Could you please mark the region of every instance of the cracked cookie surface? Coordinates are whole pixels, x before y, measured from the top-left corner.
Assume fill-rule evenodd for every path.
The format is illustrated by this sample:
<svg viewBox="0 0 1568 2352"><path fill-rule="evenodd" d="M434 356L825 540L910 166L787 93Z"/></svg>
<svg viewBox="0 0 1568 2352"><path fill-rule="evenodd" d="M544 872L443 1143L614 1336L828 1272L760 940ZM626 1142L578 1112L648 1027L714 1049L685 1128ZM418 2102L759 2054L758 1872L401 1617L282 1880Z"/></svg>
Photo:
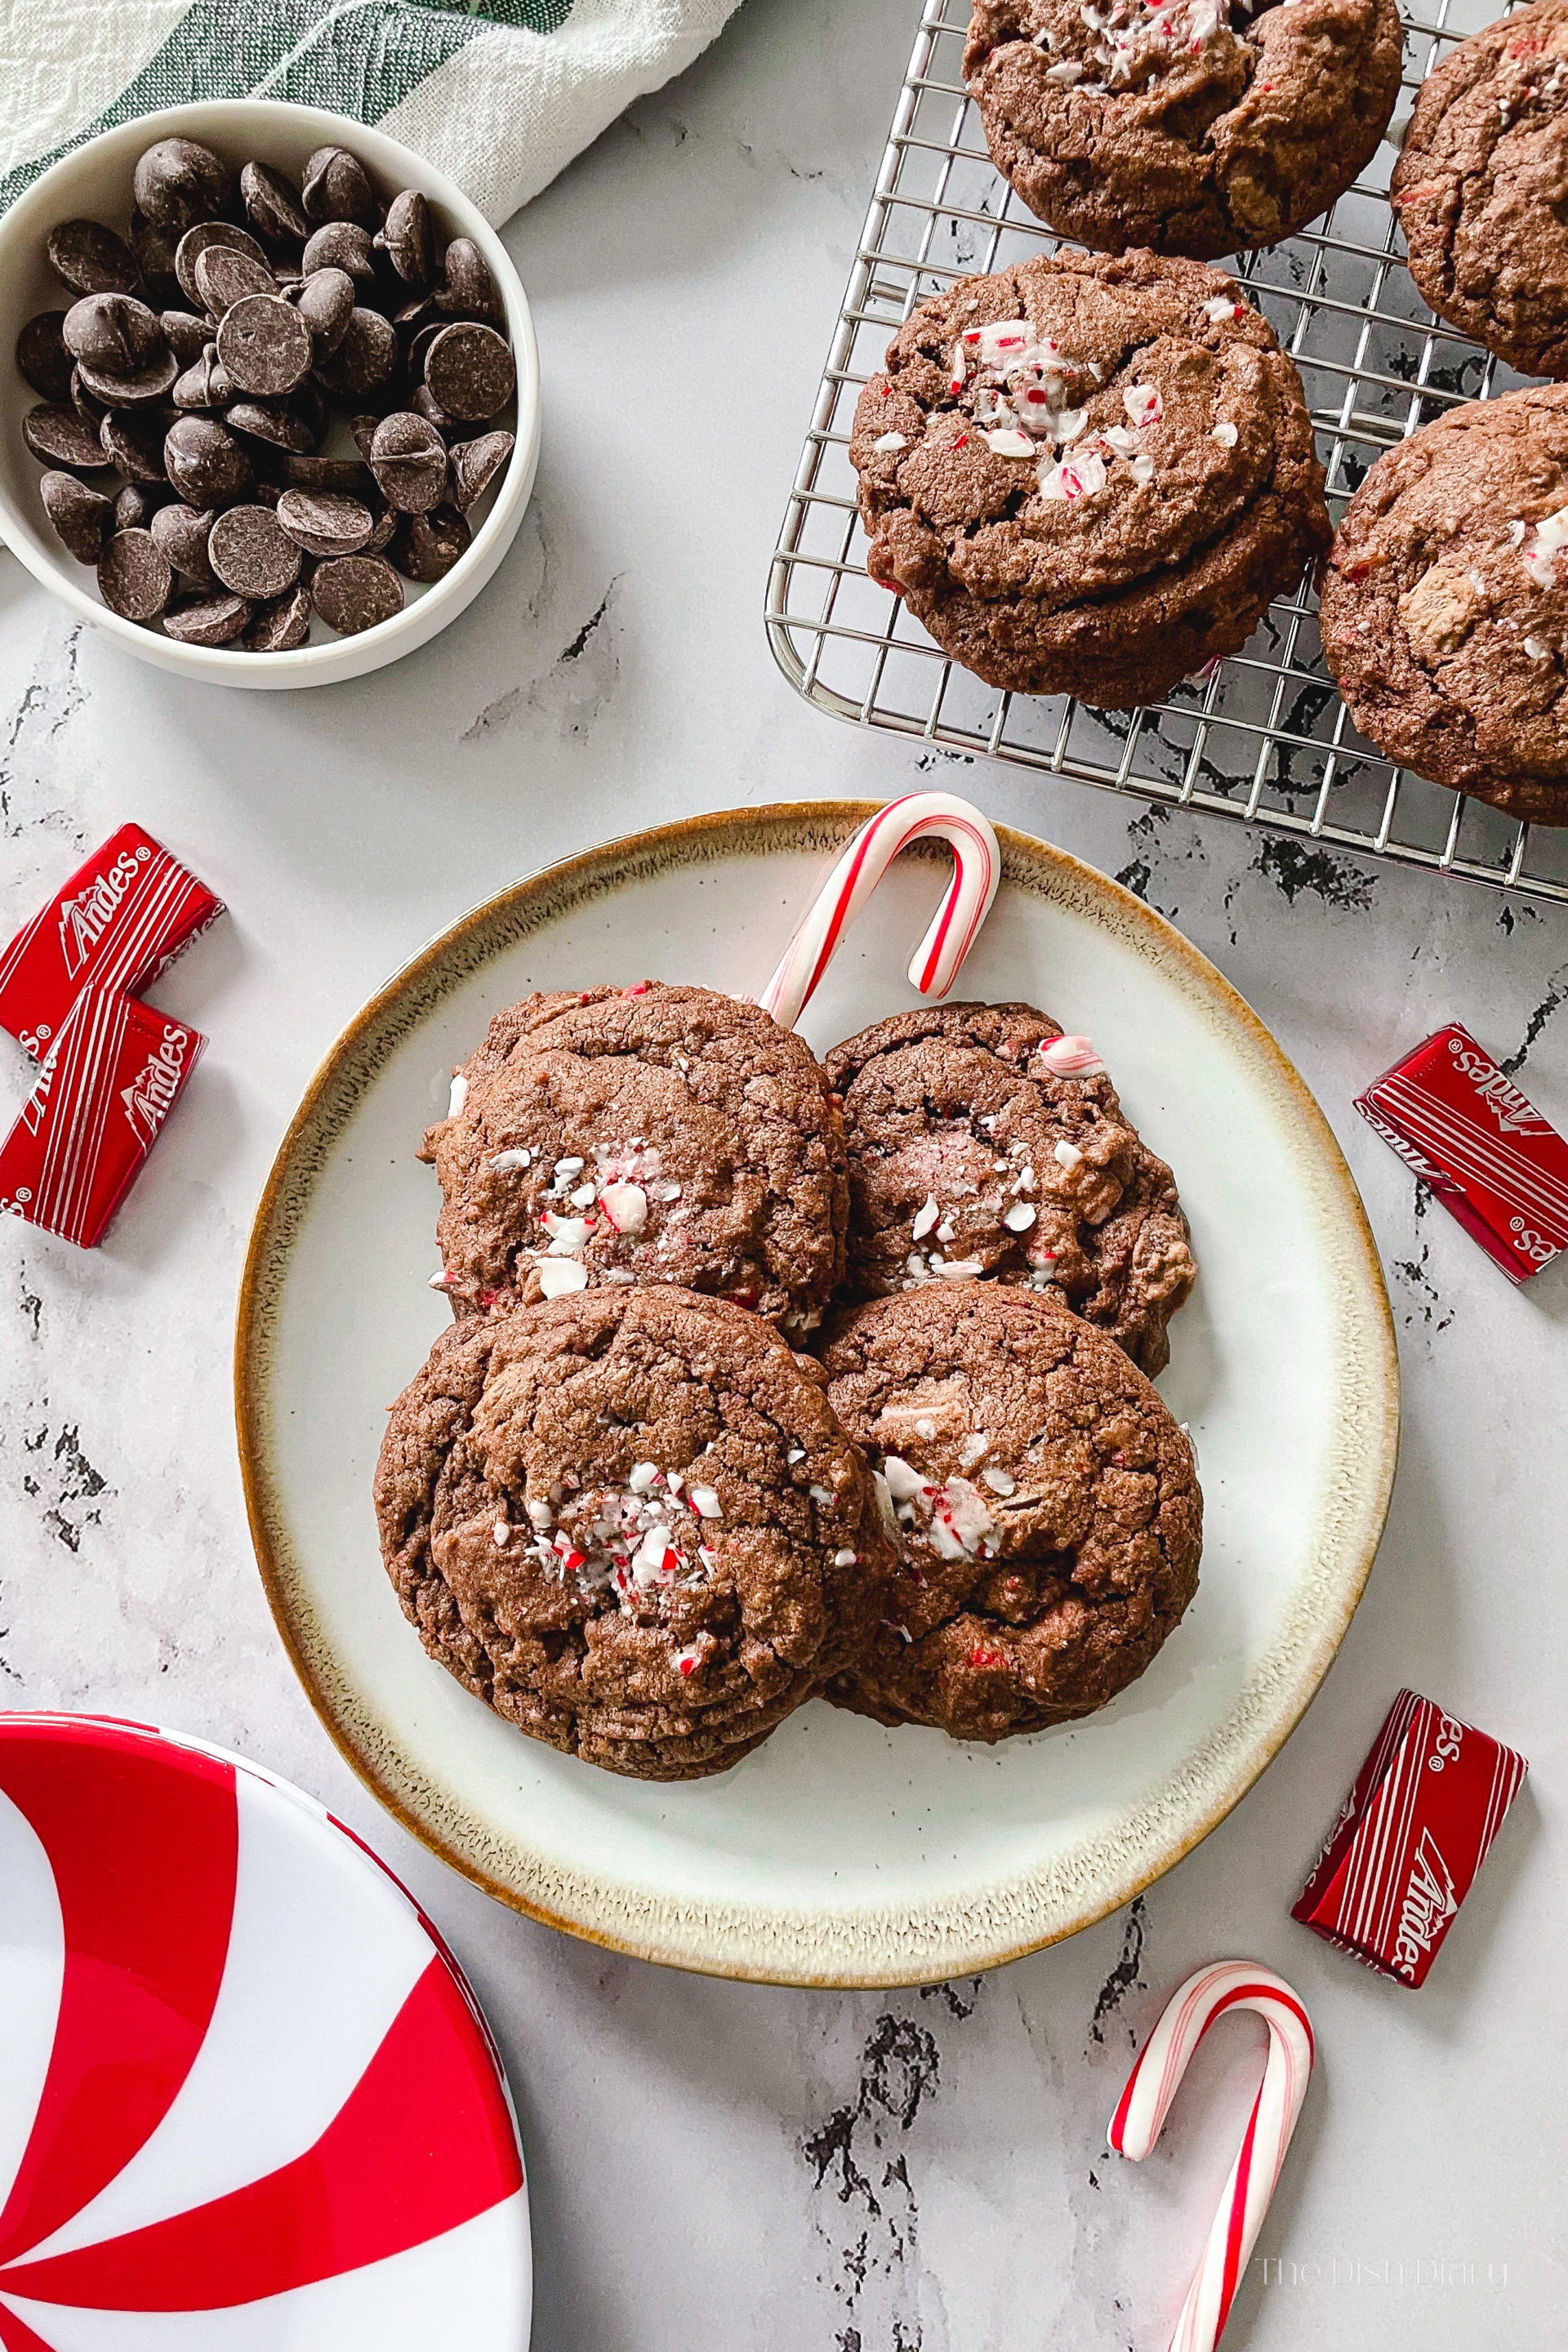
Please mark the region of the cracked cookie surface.
<svg viewBox="0 0 1568 2352"><path fill-rule="evenodd" d="M883 1020L835 1048L826 1058L829 1080L844 1098L851 1201L846 1295L861 1299L976 1277L1028 1287L1094 1323L1150 1374L1169 1360L1168 1321L1191 1291L1196 1271L1173 1174L1127 1122L1110 1076L1093 1051L1057 1052L1060 1073L1041 1054L1063 1036L1056 1022L1026 1003L931 1005Z"/></svg>
<svg viewBox="0 0 1568 2352"><path fill-rule="evenodd" d="M898 592L940 646L992 686L1033 694L1072 693L1099 707L1129 708L1157 699L1215 657L1240 650L1275 593L1289 587L1331 537L1321 472L1298 371L1231 278L1199 263L1136 251L1115 257L1060 253L960 282L914 310L858 402L850 446L872 576Z"/></svg>
<svg viewBox="0 0 1568 2352"><path fill-rule="evenodd" d="M384 1560L400 1602L430 1655L520 1730L613 1771L658 1780L700 1777L732 1765L857 1654L880 1612L890 1554L868 1471L827 1404L819 1373L754 1315L716 1300L663 1287L596 1290L453 1325L391 1411L374 1485Z"/></svg>
<svg viewBox="0 0 1568 2352"><path fill-rule="evenodd" d="M1411 275L1433 310L1523 373L1568 377L1568 0L1538 0L1468 38L1445 58L1422 85L1392 181L1391 198L1405 236Z"/></svg>
<svg viewBox="0 0 1568 2352"><path fill-rule="evenodd" d="M830 1401L881 1478L901 1560L877 1631L859 1664L829 1685L833 1700L888 1723L926 1723L962 1738L992 1741L1094 1712L1144 1671L1187 1607L1196 1588L1203 1506L1192 1447L1152 1385L1111 1342L1079 1319L1020 1290L970 1284L913 1291L863 1306L836 1324L824 1355Z"/></svg>
<svg viewBox="0 0 1568 2352"><path fill-rule="evenodd" d="M1256 11L1211 0L975 0L963 65L994 163L1033 212L1057 232L1110 253L1137 246L1205 260L1280 241L1314 218L1353 182L1378 147L1396 102L1403 34L1395 0L1268 0Z"/></svg>
<svg viewBox="0 0 1568 2352"><path fill-rule="evenodd" d="M1350 504L1324 572L1319 620L1324 656L1359 730L1389 759L1535 824L1568 824L1568 385L1534 387L1447 411L1379 458Z"/></svg>
<svg viewBox="0 0 1568 2352"><path fill-rule="evenodd" d="M458 1313L540 1299L574 1287L663 1283L730 1298L798 1333L815 1327L840 1274L847 1199L841 1120L810 1048L757 1007L711 990L647 982L636 988L536 994L494 1016L481 1046L457 1072L451 1115L427 1129L420 1156L435 1164L444 1196L437 1230L449 1297Z"/></svg>

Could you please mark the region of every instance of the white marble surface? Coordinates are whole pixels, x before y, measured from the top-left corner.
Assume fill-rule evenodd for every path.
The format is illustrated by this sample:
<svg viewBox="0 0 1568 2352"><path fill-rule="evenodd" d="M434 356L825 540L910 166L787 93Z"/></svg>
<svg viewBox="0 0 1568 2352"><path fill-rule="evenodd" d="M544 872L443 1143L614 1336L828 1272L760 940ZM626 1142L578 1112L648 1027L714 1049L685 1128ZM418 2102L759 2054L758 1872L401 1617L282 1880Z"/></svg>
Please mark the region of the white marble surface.
<svg viewBox="0 0 1568 2352"><path fill-rule="evenodd" d="M1044 833L1137 885L1217 961L1278 1034L1320 1097L1358 1174L1388 1267L1407 1385L1405 1454L1386 1545L1337 1666L1297 1736L1233 1818L1126 1915L978 1983L847 1998L722 1985L613 1958L502 1911L401 1836L339 1762L294 1682L270 1625L246 1537L231 1431L228 1360L234 1291L250 1211L283 1126L316 1059L364 994L430 933L499 883L584 843L698 809L826 793L891 794L931 769L913 750L837 727L794 698L773 667L760 623L764 569L910 34L910 0L749 0L717 48L683 81L639 106L507 232L538 310L548 398L536 504L511 558L479 604L424 654L360 685L272 698L188 689L77 630L8 559L0 567L0 921L19 920L80 853L132 814L184 855L234 909L157 992L213 1040L177 1119L103 1249L91 1255L0 1223L0 1703L122 1709L228 1742L318 1792L372 1839L452 1937L498 2027L522 2111L535 2204L539 2352L678 2352L720 2344L765 2352L1158 2352L1234 2147L1257 2066L1249 2027L1205 2053L1160 2154L1140 2171L1104 2155L1104 2128L1131 2053L1163 1988L1218 1952L1260 1957L1295 1979L1319 2021L1323 2062L1229 2340L1254 2345L1499 2352L1563 2342L1563 1768L1564 1272L1515 1294L1352 1113L1354 1087L1447 1015L1463 1016L1568 1128L1568 919L1406 876L1321 868L1283 890L1252 835L964 763L952 775L996 816ZM1425 1991L1411 1996L1324 1948L1286 1916L1305 1865L1396 1686L1407 1680L1526 1751L1532 1777ZM26 1090L20 1055L0 1050L6 1108Z"/></svg>

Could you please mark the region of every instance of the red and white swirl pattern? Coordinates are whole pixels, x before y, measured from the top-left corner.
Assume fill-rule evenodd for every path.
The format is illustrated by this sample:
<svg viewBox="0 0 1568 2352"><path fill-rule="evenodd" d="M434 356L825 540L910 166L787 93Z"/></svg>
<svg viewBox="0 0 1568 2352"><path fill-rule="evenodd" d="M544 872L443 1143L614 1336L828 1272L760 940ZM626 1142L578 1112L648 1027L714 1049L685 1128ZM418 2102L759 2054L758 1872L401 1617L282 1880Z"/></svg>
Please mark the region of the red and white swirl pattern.
<svg viewBox="0 0 1568 2352"><path fill-rule="evenodd" d="M455 1964L395 1880L320 1807L250 1766L144 1728L79 1717L0 1717L0 2346L6 2352L374 2352L460 2343L467 2352L522 2352L528 2338L530 2267L526 2197L514 2124L493 2046Z"/></svg>

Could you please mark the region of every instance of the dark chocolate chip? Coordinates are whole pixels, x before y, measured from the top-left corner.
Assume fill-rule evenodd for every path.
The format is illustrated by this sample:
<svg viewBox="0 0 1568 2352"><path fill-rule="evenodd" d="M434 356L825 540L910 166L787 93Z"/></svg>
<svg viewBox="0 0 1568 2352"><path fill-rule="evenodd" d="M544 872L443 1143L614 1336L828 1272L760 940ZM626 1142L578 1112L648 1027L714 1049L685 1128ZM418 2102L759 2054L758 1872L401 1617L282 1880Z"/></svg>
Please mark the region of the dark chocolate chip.
<svg viewBox="0 0 1568 2352"><path fill-rule="evenodd" d="M170 427L164 442L164 457L168 477L181 495L195 507L223 508L237 501L250 480L250 466L241 444L216 420L200 415L185 415Z"/></svg>
<svg viewBox="0 0 1568 2352"><path fill-rule="evenodd" d="M203 145L174 136L159 142L143 152L135 165L132 185L135 205L150 224L177 236L193 226L220 217L229 207L232 191L229 175L218 158Z"/></svg>
<svg viewBox="0 0 1568 2352"><path fill-rule="evenodd" d="M301 206L298 192L288 177L268 164L252 161L242 168L239 185L247 213L261 234L279 242L302 242L309 236L310 225Z"/></svg>
<svg viewBox="0 0 1568 2352"><path fill-rule="evenodd" d="M404 595L401 584L391 566L380 558L356 554L326 561L318 566L311 583L315 606L328 625L341 635L357 634L390 619L403 608Z"/></svg>
<svg viewBox="0 0 1568 2352"><path fill-rule="evenodd" d="M492 432L454 446L450 452L454 501L466 513L485 493L510 459L515 446L514 436L505 432Z"/></svg>
<svg viewBox="0 0 1568 2352"><path fill-rule="evenodd" d="M353 222L374 229L380 222L380 209L367 174L357 158L342 148L329 146L317 149L307 161L303 173L301 193L303 208L310 220L320 223Z"/></svg>
<svg viewBox="0 0 1568 2352"><path fill-rule="evenodd" d="M234 429L280 448L300 454L311 453L319 437L310 420L286 403L273 407L256 401L235 401L224 411L225 422Z"/></svg>
<svg viewBox="0 0 1568 2352"><path fill-rule="evenodd" d="M368 461L374 443L375 432L379 429L380 417L373 415L357 415L348 417L349 429L363 457Z"/></svg>
<svg viewBox="0 0 1568 2352"><path fill-rule="evenodd" d="M153 483L128 483L114 499L114 528L119 530L150 528L156 514L174 495L165 479Z"/></svg>
<svg viewBox="0 0 1568 2352"><path fill-rule="evenodd" d="M342 494L364 501L374 494L374 478L367 464L356 459L290 454L282 458L279 472L288 486Z"/></svg>
<svg viewBox="0 0 1568 2352"><path fill-rule="evenodd" d="M74 474L56 469L45 473L40 481L41 499L49 522L68 552L81 564L97 564L114 525L114 502Z"/></svg>
<svg viewBox="0 0 1568 2352"><path fill-rule="evenodd" d="M405 283L422 289L429 287L435 266L434 228L428 204L417 190L405 189L392 199L383 226L374 238L375 247L385 254L396 274Z"/></svg>
<svg viewBox="0 0 1568 2352"><path fill-rule="evenodd" d="M340 400L360 400L390 379L397 360L396 335L389 321L377 311L356 306L334 351L318 364L316 373L323 388Z"/></svg>
<svg viewBox="0 0 1568 2352"><path fill-rule="evenodd" d="M280 295L250 294L237 301L222 319L217 331L218 355L241 390L264 397L281 397L302 382L312 365L313 349L310 327Z"/></svg>
<svg viewBox="0 0 1568 2352"><path fill-rule="evenodd" d="M301 583L275 602L262 606L244 634L243 643L247 650L260 653L292 650L308 639L313 606L309 588Z"/></svg>
<svg viewBox="0 0 1568 2352"><path fill-rule="evenodd" d="M302 274L307 278L328 267L342 270L358 288L368 289L374 284L376 270L372 235L365 227L344 220L331 220L317 229L306 244L301 260Z"/></svg>
<svg viewBox="0 0 1568 2352"><path fill-rule="evenodd" d="M108 541L98 563L98 584L105 604L123 617L142 623L154 619L164 610L173 589L173 571L168 560L148 529L116 531Z"/></svg>
<svg viewBox="0 0 1568 2352"><path fill-rule="evenodd" d="M206 319L179 309L168 309L162 312L160 320L165 337L182 368L188 368L200 359L210 339L211 328Z"/></svg>
<svg viewBox="0 0 1568 2352"><path fill-rule="evenodd" d="M389 559L408 579L429 584L443 578L469 549L472 534L466 517L452 506L442 506L431 513L405 516L398 528L389 551Z"/></svg>
<svg viewBox="0 0 1568 2352"><path fill-rule="evenodd" d="M174 266L178 239L177 234L153 225L139 212L133 212L131 226L131 243L142 277L145 299L161 307L180 298L184 290L179 286Z"/></svg>
<svg viewBox="0 0 1568 2352"><path fill-rule="evenodd" d="M310 328L318 363L330 356L337 348L346 331L354 308L354 283L346 272L330 266L311 273L291 297L294 306Z"/></svg>
<svg viewBox="0 0 1568 2352"><path fill-rule="evenodd" d="M114 231L95 221L78 219L62 223L50 233L46 244L48 260L57 276L74 293L80 296L107 292L131 293L141 290L142 272L133 253Z"/></svg>
<svg viewBox="0 0 1568 2352"><path fill-rule="evenodd" d="M164 423L161 414L144 414L135 411L110 411L100 420L100 440L106 457L129 483L162 482L167 478L163 459Z"/></svg>
<svg viewBox="0 0 1568 2352"><path fill-rule="evenodd" d="M416 334L406 353L406 368L409 380L416 385L422 384L428 354L436 340L445 330L445 322L437 316L427 321Z"/></svg>
<svg viewBox="0 0 1568 2352"><path fill-rule="evenodd" d="M221 514L212 527L207 558L217 578L228 588L250 599L268 599L284 593L298 579L300 568L300 548L280 527L278 516L261 505L238 505Z"/></svg>
<svg viewBox="0 0 1568 2352"><path fill-rule="evenodd" d="M369 464L386 503L405 513L424 513L439 502L445 490L447 472L447 446L436 428L424 418L407 412L396 412L383 420L374 437Z"/></svg>
<svg viewBox="0 0 1568 2352"><path fill-rule="evenodd" d="M370 537L359 552L364 556L379 555L390 546L404 518L395 509L382 505L377 512Z"/></svg>
<svg viewBox="0 0 1568 2352"><path fill-rule="evenodd" d="M160 353L132 372L111 372L96 367L79 360L74 382L94 400L109 409L140 407L163 404L171 393L180 370L173 351L164 344Z"/></svg>
<svg viewBox="0 0 1568 2352"><path fill-rule="evenodd" d="M193 269L198 294L209 315L220 321L235 303L248 297L278 298L278 289L272 272L264 260L218 244L202 249Z"/></svg>
<svg viewBox="0 0 1568 2352"><path fill-rule="evenodd" d="M502 305L492 276L476 243L460 236L449 243L444 259L444 282L436 289L435 299L439 310L447 317L501 327L505 321Z"/></svg>
<svg viewBox="0 0 1568 2352"><path fill-rule="evenodd" d="M275 481L260 478L253 485L252 497L256 502L275 510L282 494L282 486Z"/></svg>
<svg viewBox="0 0 1568 2352"><path fill-rule="evenodd" d="M410 402L410 411L431 425L448 446L452 439L462 433L463 426L446 413L426 385L420 383L415 392Z"/></svg>
<svg viewBox="0 0 1568 2352"><path fill-rule="evenodd" d="M433 322L438 325L444 323L437 310L433 295L426 291L405 303L392 314L393 323L406 349L421 328Z"/></svg>
<svg viewBox="0 0 1568 2352"><path fill-rule="evenodd" d="M208 558L208 541L217 517L212 509L196 509L179 500L159 509L150 523L153 536L175 571L191 583L205 590L216 590L218 584Z"/></svg>
<svg viewBox="0 0 1568 2352"><path fill-rule="evenodd" d="M443 408L451 415L466 421L485 420L503 407L516 389L515 363L509 345L494 329L483 324L467 321L449 324L435 339L424 362L424 380Z"/></svg>
<svg viewBox="0 0 1568 2352"><path fill-rule="evenodd" d="M80 298L67 313L61 331L66 347L75 361L112 375L131 374L162 354L168 345L158 315L134 298L120 293L103 293Z"/></svg>
<svg viewBox="0 0 1568 2352"><path fill-rule="evenodd" d="M245 255L258 265L266 267L266 255L257 240L247 230L225 220L205 220L185 230L179 239L174 251L174 267L185 299L194 305L205 302L196 275L196 266L202 255L216 246Z"/></svg>
<svg viewBox="0 0 1568 2352"><path fill-rule="evenodd" d="M62 404L69 400L73 362L63 341L62 328L66 311L47 310L28 320L18 336L16 353L17 369L28 384L47 402Z"/></svg>
<svg viewBox="0 0 1568 2352"><path fill-rule="evenodd" d="M184 411L202 411L226 407L234 400L236 387L218 358L216 343L207 342L197 359L178 376L172 393L174 405Z"/></svg>
<svg viewBox="0 0 1568 2352"><path fill-rule="evenodd" d="M370 509L356 498L330 491L290 487L280 498L277 511L278 523L296 547L314 556L330 558L359 552L373 535L373 517Z"/></svg>
<svg viewBox="0 0 1568 2352"><path fill-rule="evenodd" d="M188 597L169 607L164 615L164 632L178 642L206 646L226 645L240 635L251 620L255 607L250 601L237 594L223 593Z"/></svg>
<svg viewBox="0 0 1568 2352"><path fill-rule="evenodd" d="M101 469L106 463L95 424L89 425L72 407L42 403L28 411L22 420L22 432L26 447L34 457L51 467L64 467L78 472Z"/></svg>

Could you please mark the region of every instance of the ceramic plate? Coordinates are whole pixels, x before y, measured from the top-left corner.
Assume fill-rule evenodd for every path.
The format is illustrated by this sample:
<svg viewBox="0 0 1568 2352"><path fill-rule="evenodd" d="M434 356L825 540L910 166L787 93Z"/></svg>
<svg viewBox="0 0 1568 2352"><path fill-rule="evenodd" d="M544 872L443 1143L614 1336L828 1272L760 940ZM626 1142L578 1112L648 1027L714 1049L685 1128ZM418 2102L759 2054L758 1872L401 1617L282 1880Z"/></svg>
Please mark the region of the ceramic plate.
<svg viewBox="0 0 1568 2352"><path fill-rule="evenodd" d="M1395 1460L1398 1374L1386 1296L1357 1192L1326 1124L1280 1050L1216 971L1141 900L1051 846L1004 833L1004 881L957 993L1031 1000L1101 1046L1134 1123L1176 1170L1203 1272L1176 1323L1163 1394L1197 1441L1207 1509L1201 1589L1188 1615L1144 1677L1094 1718L986 1748L810 1704L730 1773L689 1785L639 1785L523 1738L426 1658L380 1567L370 1487L387 1404L417 1369L447 1312L426 1282L435 1269L436 1180L412 1153L491 1013L531 990L658 977L756 993L838 848L872 804L826 803L707 816L595 850L505 890L429 946L354 1020L311 1083L259 1204L241 1297L237 1345L238 1432L256 1548L279 1628L322 1720L368 1784L413 1832L502 1899L573 1931L654 1959L734 1976L831 1985L916 1982L983 1968L1078 1930L1121 1904L1184 1853L1235 1804L1287 1737L1325 1673L1359 1597L1380 1537ZM801 1026L817 1050L914 1000L903 970L939 890L939 875L921 853L900 859L830 968Z"/></svg>
<svg viewBox="0 0 1568 2352"><path fill-rule="evenodd" d="M475 2352L526 2352L531 2296L527 2207L515 2125L495 2049L455 1963L392 1875L316 1802L253 1766L181 1736L88 1717L0 1717L0 2344L8 2352L421 2352L444 2342Z"/></svg>

